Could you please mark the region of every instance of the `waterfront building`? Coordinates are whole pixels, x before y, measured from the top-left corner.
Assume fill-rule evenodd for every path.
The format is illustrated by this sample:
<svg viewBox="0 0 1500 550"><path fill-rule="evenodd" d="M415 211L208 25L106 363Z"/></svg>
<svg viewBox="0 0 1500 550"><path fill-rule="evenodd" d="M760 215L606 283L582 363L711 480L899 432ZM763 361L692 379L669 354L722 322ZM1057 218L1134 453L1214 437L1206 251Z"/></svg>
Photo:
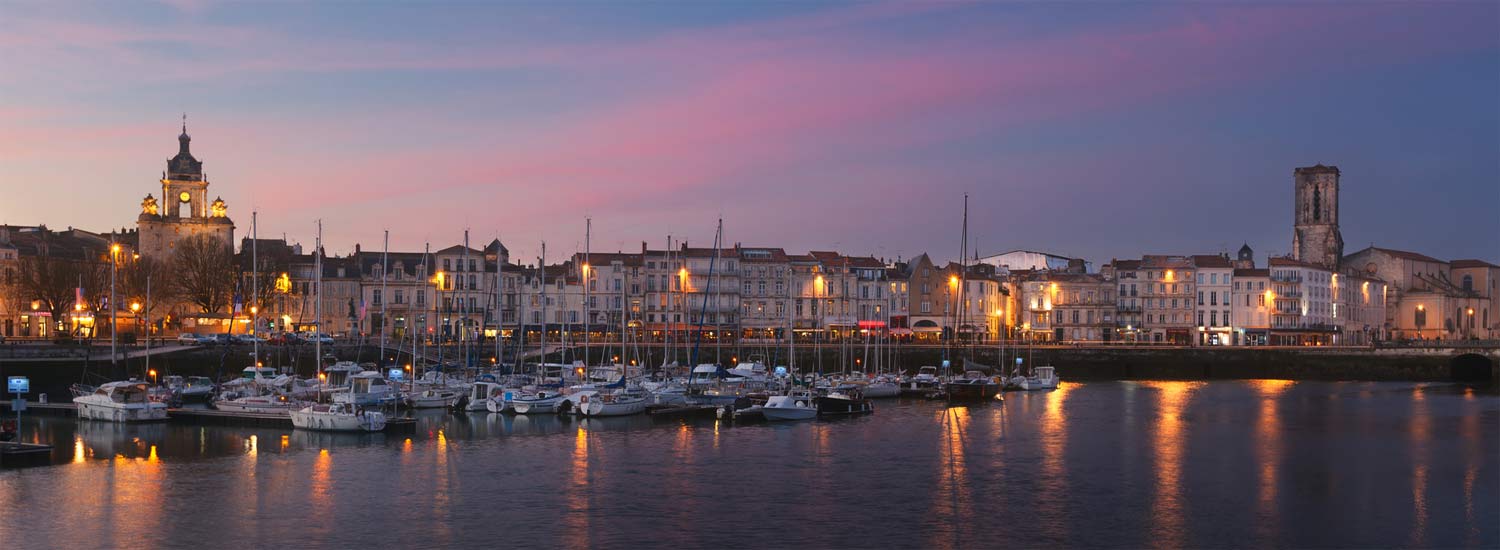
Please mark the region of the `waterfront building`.
<svg viewBox="0 0 1500 550"><path fill-rule="evenodd" d="M1487 339L1496 336L1494 306L1496 268L1491 264L1478 260L1461 260L1449 262L1418 253L1372 246L1349 255L1342 260L1351 272L1370 279L1384 281L1386 290L1385 329L1388 338L1418 340Z"/></svg>
<svg viewBox="0 0 1500 550"><path fill-rule="evenodd" d="M1114 259L1101 270L1101 276L1113 281L1118 290L1116 297L1116 333L1120 342L1131 343L1149 341L1149 337L1142 338L1142 324L1144 320L1144 295L1145 287L1140 260L1124 260Z"/></svg>
<svg viewBox="0 0 1500 550"><path fill-rule="evenodd" d="M1383 281L1354 272L1334 273L1331 290L1334 296L1334 321L1341 330L1334 341L1342 345L1367 345L1384 338L1383 331L1386 318L1386 285Z"/></svg>
<svg viewBox="0 0 1500 550"><path fill-rule="evenodd" d="M177 243L186 238L197 235L208 235L220 241L227 247L233 247L234 224L228 216L226 203L220 198L208 201L209 181L199 160L190 153L190 139L184 122L182 133L178 136L179 148L177 155L167 161L167 168L160 179L161 199L149 194L142 200L140 214L137 220L140 254L156 258L170 258Z"/></svg>
<svg viewBox="0 0 1500 550"><path fill-rule="evenodd" d="M950 305L951 296L957 288L957 279L938 269L927 254L923 253L903 264L898 263L897 267L902 273L900 277L906 281L906 297L909 307L908 320L913 339L917 341L934 342L941 340L945 333L945 327L949 327Z"/></svg>
<svg viewBox="0 0 1500 550"><path fill-rule="evenodd" d="M785 337L789 311L790 259L783 248L737 247L741 271L740 285L741 304L739 336L741 342L775 342Z"/></svg>
<svg viewBox="0 0 1500 550"><path fill-rule="evenodd" d="M1193 255L1192 260L1196 270L1195 331L1195 344L1200 346L1211 345L1223 346L1238 345L1236 341L1237 333L1233 330L1232 315L1232 282L1235 264L1225 255Z"/></svg>
<svg viewBox="0 0 1500 550"><path fill-rule="evenodd" d="M1263 346L1269 344L1269 333L1271 326L1271 312L1274 302L1270 280L1270 270L1265 268L1237 268L1233 270L1231 296L1232 303L1231 312L1232 328L1234 332L1233 345L1248 346Z"/></svg>
<svg viewBox="0 0 1500 550"><path fill-rule="evenodd" d="M1022 323L1023 331L1029 340L1065 343L1098 343L1115 341L1117 336L1117 298L1116 283L1102 274L1094 274L1048 271L1038 271L1023 275L1017 284L1021 289L1021 303L1025 314Z"/></svg>
<svg viewBox="0 0 1500 550"><path fill-rule="evenodd" d="M1269 258L1268 263L1270 273L1272 308L1272 318L1269 339L1271 345L1335 345L1340 343L1336 337L1342 328L1334 319L1334 302L1332 290L1337 274L1324 266L1288 258Z"/></svg>
<svg viewBox="0 0 1500 550"><path fill-rule="evenodd" d="M1140 277L1142 309L1140 331L1140 341L1177 345L1192 345L1195 316L1195 267L1190 256L1148 255L1142 257L1137 272Z"/></svg>

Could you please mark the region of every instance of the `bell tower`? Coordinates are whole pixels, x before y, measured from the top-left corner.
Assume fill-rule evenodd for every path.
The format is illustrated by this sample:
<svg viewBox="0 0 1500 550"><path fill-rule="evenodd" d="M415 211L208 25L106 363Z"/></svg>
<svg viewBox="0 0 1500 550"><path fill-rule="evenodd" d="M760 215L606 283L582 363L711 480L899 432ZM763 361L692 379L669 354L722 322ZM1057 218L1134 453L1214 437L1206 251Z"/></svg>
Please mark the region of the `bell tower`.
<svg viewBox="0 0 1500 550"><path fill-rule="evenodd" d="M234 225L227 215L227 206L220 198L210 201L207 197L208 182L202 168L202 163L190 153L191 138L187 132L184 114L178 154L169 160L160 180L162 194L159 201L150 195L145 198L138 221L140 239L139 248L143 255L165 258L170 256L177 241L192 235L209 234L221 239L227 246L232 246Z"/></svg>
<svg viewBox="0 0 1500 550"><path fill-rule="evenodd" d="M1299 167L1294 170L1294 225L1293 258L1299 261L1320 265L1333 270L1337 269L1343 253L1343 243L1338 224L1338 204L1340 180L1340 172L1337 167L1318 164L1311 167Z"/></svg>

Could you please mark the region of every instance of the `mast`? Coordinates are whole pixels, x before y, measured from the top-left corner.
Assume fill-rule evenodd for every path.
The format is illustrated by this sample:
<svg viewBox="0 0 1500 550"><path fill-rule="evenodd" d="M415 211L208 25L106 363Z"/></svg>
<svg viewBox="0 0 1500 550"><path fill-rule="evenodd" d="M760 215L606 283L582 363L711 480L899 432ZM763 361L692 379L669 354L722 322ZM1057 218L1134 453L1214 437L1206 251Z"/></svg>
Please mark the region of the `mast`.
<svg viewBox="0 0 1500 550"><path fill-rule="evenodd" d="M261 297L258 292L258 276L259 272L258 255L258 213L252 210L252 282L251 329L253 348L253 363L258 367L260 366L258 328L258 318L259 306Z"/></svg>
<svg viewBox="0 0 1500 550"><path fill-rule="evenodd" d="M664 370L668 364L669 346L672 325L670 322L670 317L663 317L663 324L664 328L662 342L663 358L660 369ZM670 315L670 304L672 300L671 281L674 275L669 275L664 288L662 290L667 298L667 313L662 314L666 316ZM665 250L665 260L667 264L663 269L671 274L670 264L671 250L671 236L668 234Z"/></svg>
<svg viewBox="0 0 1500 550"><path fill-rule="evenodd" d="M441 315L441 311L440 306L442 298L441 292L443 283L444 274L436 268L430 255L430 243L424 243L424 255L423 260L424 272L429 269L437 275L434 298L432 303L432 307L434 314L432 323L424 323L427 330L433 330L431 325L440 323ZM425 368L427 362L425 352L426 343L424 341L423 360L421 367ZM418 367L414 363L413 372L413 376L416 376ZM442 351L440 345L438 350Z"/></svg>
<svg viewBox="0 0 1500 550"><path fill-rule="evenodd" d="M967 214L968 196L965 192L963 200L963 212L961 237L960 270L959 308L956 322L958 330L954 336L961 335L964 319L968 309L968 304L966 300L967 284L967 251L968 237ZM972 358L972 346L965 346L970 352L970 358Z"/></svg>
<svg viewBox="0 0 1500 550"><path fill-rule="evenodd" d="M460 344L462 353L464 369L470 368L471 364L469 353L470 352L468 331L469 327L469 316L472 312L461 307L460 310L463 314L460 318L460 323L463 328L460 332ZM468 229L464 229L464 249L460 257L461 262L466 262L468 253L470 246ZM464 288L462 280L457 286L460 290ZM462 271L462 263L459 271ZM470 288L467 290L471 291L474 289Z"/></svg>
<svg viewBox="0 0 1500 550"><path fill-rule="evenodd" d="M541 296L540 304L541 308L539 358L539 364L542 368L538 375L545 376L545 368L547 332L546 328L547 322L546 316L547 312L547 287L545 273L545 260L546 254L545 240L541 244L541 254L538 265L538 274L540 282Z"/></svg>
<svg viewBox="0 0 1500 550"><path fill-rule="evenodd" d="M591 331L592 319L589 301L590 295L590 286L592 264L590 262L591 240L591 219L586 217L585 257L582 272L583 278L582 282L584 293L583 299L584 319L584 335L585 339L584 354L584 363L586 367L589 363L590 355Z"/></svg>
<svg viewBox="0 0 1500 550"><path fill-rule="evenodd" d="M499 360L505 356L500 353L505 350L501 345L502 335L504 331L505 307L504 293L505 273L505 260L499 257L499 250L505 244L499 244L499 235L495 235L495 366L499 367Z"/></svg>
<svg viewBox="0 0 1500 550"><path fill-rule="evenodd" d="M379 329L380 331L380 352L381 358L380 365L384 367L385 363L384 356L387 344L385 327L388 321L387 310L386 305L389 300L387 289L388 271L390 265L388 260L389 238L389 230L384 230L384 245L382 257L381 276L381 321Z"/></svg>
<svg viewBox="0 0 1500 550"><path fill-rule="evenodd" d="M150 304L151 288L151 275L149 270L146 277L146 285L144 310L146 313L148 327L146 332L145 359L145 372L149 374L150 368L151 329L153 324L150 320L151 302ZM139 323L139 317L136 322Z"/></svg>
<svg viewBox="0 0 1500 550"><path fill-rule="evenodd" d="M322 294L321 290L322 276L322 260L323 252L321 242L322 225L320 218L317 222L317 234L315 242L315 268L314 289L315 299L314 308L315 326L318 334L315 338L315 359L316 369L319 380L323 380L323 369L321 351L322 327L321 318Z"/></svg>

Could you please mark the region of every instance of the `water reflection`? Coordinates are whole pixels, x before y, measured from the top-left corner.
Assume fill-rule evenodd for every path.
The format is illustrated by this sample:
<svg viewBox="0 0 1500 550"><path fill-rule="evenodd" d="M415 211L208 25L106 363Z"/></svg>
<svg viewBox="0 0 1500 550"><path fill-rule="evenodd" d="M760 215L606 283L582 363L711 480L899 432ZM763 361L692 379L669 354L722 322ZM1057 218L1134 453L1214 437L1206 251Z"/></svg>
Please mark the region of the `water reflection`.
<svg viewBox="0 0 1500 550"><path fill-rule="evenodd" d="M1178 381L1142 382L1143 386L1155 389L1158 395L1157 414L1153 445L1156 455L1156 474L1155 493L1152 503L1152 533L1154 542L1161 546L1178 547L1184 546L1186 541L1185 507L1182 490L1183 453L1186 442L1185 426L1182 417L1192 397L1193 392L1203 383Z"/></svg>
<svg viewBox="0 0 1500 550"><path fill-rule="evenodd" d="M1410 544L1416 546L1425 545L1427 535L1428 513L1428 480L1429 468L1428 443L1431 437L1432 419L1425 385L1419 385L1413 389L1411 414L1412 484L1411 490L1413 527L1411 531Z"/></svg>
<svg viewBox="0 0 1500 550"><path fill-rule="evenodd" d="M1079 383L1067 383L1047 392L1044 397L1044 406L1040 424L1042 493L1039 497L1038 509L1041 527L1050 540L1062 540L1066 533L1067 527L1065 504L1069 488L1065 459L1068 443L1068 420L1064 406L1070 393L1078 389Z"/></svg>
<svg viewBox="0 0 1500 550"><path fill-rule="evenodd" d="M590 489L589 466L589 433L580 426L576 430L571 466L572 474L566 493L565 514L564 520L567 546L573 548L585 548L589 546L590 539L589 526L590 507L589 498Z"/></svg>
<svg viewBox="0 0 1500 550"><path fill-rule="evenodd" d="M972 500L965 461L966 434L970 417L969 409L965 407L950 407L938 411L940 430L937 483L932 510L932 516L939 530L932 540L939 547L949 548L966 546L964 539L964 529L971 520L970 504Z"/></svg>
<svg viewBox="0 0 1500 550"><path fill-rule="evenodd" d="M1295 384L1291 380L1256 380L1249 382L1259 398L1259 415L1256 427L1256 461L1259 466L1257 485L1257 529L1262 536L1269 538L1279 530L1278 522L1279 516L1276 504L1278 490L1278 471L1282 455L1282 426L1278 411L1278 404L1281 395Z"/></svg>

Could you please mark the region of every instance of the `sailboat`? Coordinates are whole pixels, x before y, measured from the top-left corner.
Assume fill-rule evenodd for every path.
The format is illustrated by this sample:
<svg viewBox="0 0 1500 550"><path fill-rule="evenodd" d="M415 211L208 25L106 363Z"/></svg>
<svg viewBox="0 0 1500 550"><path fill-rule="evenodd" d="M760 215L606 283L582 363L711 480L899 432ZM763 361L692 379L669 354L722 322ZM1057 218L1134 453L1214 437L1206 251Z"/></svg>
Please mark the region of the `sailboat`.
<svg viewBox="0 0 1500 550"><path fill-rule="evenodd" d="M810 420L816 418L819 409L812 393L802 386L795 373L795 342L791 309L786 307L787 317L786 331L788 354L788 370L792 378L791 383L784 394L770 396L760 410L763 416L769 421L787 421Z"/></svg>

